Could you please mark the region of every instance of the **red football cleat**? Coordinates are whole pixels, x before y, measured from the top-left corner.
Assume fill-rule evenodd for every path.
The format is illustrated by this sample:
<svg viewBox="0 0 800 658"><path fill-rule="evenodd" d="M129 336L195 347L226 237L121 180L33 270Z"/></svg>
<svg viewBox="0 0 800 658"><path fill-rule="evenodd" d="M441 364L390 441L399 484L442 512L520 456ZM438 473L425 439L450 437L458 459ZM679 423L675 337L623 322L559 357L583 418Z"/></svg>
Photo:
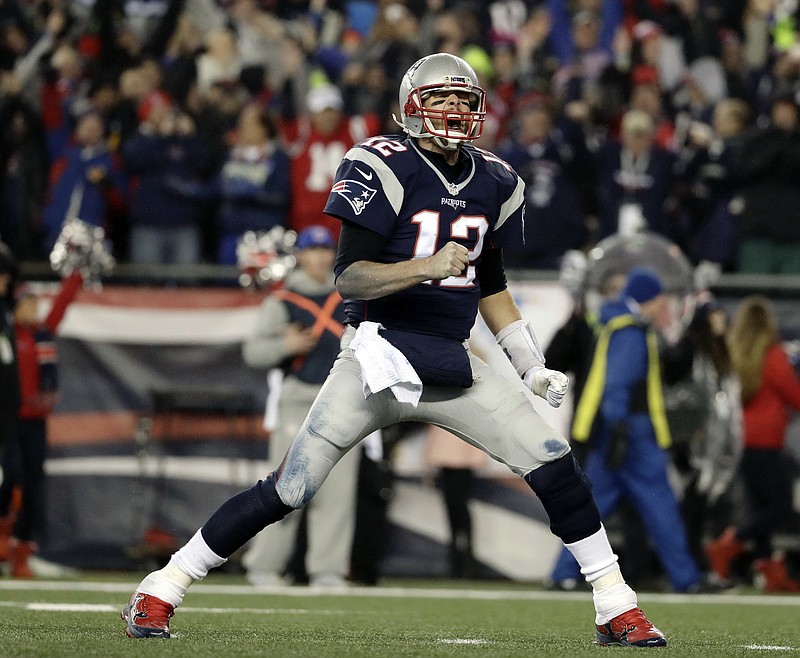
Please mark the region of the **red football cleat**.
<svg viewBox="0 0 800 658"><path fill-rule="evenodd" d="M667 637L649 621L641 609L637 607L623 613L614 618L605 624L596 626L596 643L600 645L615 645L645 647L665 647L667 643Z"/></svg>
<svg viewBox="0 0 800 658"><path fill-rule="evenodd" d="M126 634L132 638L170 638L169 619L174 615L174 606L153 596L136 591L132 596L127 606L122 609L120 617L127 623Z"/></svg>

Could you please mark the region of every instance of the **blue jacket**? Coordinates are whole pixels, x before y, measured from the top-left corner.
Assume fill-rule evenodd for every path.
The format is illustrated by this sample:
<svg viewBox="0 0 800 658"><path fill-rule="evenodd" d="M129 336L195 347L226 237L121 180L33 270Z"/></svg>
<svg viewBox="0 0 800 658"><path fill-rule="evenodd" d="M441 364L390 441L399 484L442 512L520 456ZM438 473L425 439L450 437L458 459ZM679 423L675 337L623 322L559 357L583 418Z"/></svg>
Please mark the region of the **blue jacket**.
<svg viewBox="0 0 800 658"><path fill-rule="evenodd" d="M589 235L582 198L581 185L588 185L592 178L592 162L588 150L581 141L573 139L559 128L554 128L548 138L533 147L516 141L497 154L515 169L526 184L526 214L524 226L525 247L504 249L504 263L509 267L532 267L557 269L565 252L570 249L580 249L587 242Z"/></svg>
<svg viewBox="0 0 800 658"><path fill-rule="evenodd" d="M273 148L257 158L248 158L243 150L233 148L231 151L218 176L215 190L221 200L217 217L217 221L221 235L238 235L248 230L264 231L279 225L285 225L289 202L289 157L283 149Z"/></svg>
<svg viewBox="0 0 800 658"><path fill-rule="evenodd" d="M205 211L206 192L205 179L209 172L212 162L209 150L201 139L196 137L146 135L138 134L128 139L123 145L122 155L127 169L130 173L139 177L138 188L134 194L130 209L130 220L132 225L140 225L164 227L177 227L197 224Z"/></svg>
<svg viewBox="0 0 800 658"><path fill-rule="evenodd" d="M653 147L645 170L626 178L621 172L621 160L622 148L619 142L609 142L598 151L596 164L599 177L598 184L598 194L600 221L600 238L607 237L617 231L620 207L625 203L634 203L639 205L646 220L648 229L674 241L678 241L679 235L674 220L670 217L669 206L675 191L675 155L658 147Z"/></svg>
<svg viewBox="0 0 800 658"><path fill-rule="evenodd" d="M67 149L62 160L54 165L54 171L61 171L51 185L50 195L43 210L42 223L44 234L44 245L48 250L52 247L60 232L61 226L70 211L70 202L75 202L75 216L92 225L105 227L109 208L109 193L115 193L121 195L124 188L124 178L112 155L107 148L90 149L75 145ZM106 174L98 183L90 180L92 173L101 170Z"/></svg>
<svg viewBox="0 0 800 658"><path fill-rule="evenodd" d="M602 332L596 348L592 367L575 415L573 434L577 440L586 440L588 427L592 427L592 440L600 447L605 447L614 428L624 428L629 440L642 440L668 448L670 441L663 405L656 339L632 307L624 299L605 303L601 309L600 320L603 327L611 332L606 334L608 342L604 345ZM660 430L657 438L656 425Z"/></svg>

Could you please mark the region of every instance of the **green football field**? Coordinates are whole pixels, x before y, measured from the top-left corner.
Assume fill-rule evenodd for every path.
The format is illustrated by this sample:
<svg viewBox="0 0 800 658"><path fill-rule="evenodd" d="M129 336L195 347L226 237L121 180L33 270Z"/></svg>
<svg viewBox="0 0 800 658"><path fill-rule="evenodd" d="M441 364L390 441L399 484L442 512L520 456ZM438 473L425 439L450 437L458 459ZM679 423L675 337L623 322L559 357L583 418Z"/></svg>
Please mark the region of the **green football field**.
<svg viewBox="0 0 800 658"><path fill-rule="evenodd" d="M74 580L34 581L0 580L0 656L6 658L96 656L105 658L143 656L225 658L255 656L320 658L477 656L504 658L542 656L600 656L612 652L655 652L672 656L800 656L800 596L765 596L748 589L709 595L640 594L640 605L671 640L667 649L641 649L594 646L593 615L590 593L553 593L518 584L433 581L392 581L378 588L354 588L340 594L318 593L304 587L264 590L251 589L238 575L214 574L192 588L172 621L172 640L133 640L126 638L119 612L142 574L88 575Z"/></svg>

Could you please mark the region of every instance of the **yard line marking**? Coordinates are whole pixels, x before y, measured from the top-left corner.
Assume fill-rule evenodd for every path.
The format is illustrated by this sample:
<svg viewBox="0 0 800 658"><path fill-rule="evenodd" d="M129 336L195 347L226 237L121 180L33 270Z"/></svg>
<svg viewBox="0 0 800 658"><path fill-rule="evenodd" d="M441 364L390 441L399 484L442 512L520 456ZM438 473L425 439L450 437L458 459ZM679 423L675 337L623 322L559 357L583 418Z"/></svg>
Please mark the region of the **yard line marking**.
<svg viewBox="0 0 800 658"><path fill-rule="evenodd" d="M766 645L761 645L751 644L749 645L742 645L742 647L749 650L772 651L797 651L798 649L794 647L790 646Z"/></svg>
<svg viewBox="0 0 800 658"><path fill-rule="evenodd" d="M439 638L439 642L444 644L463 645L481 645L490 643L486 640L480 639L456 638L454 639L443 638Z"/></svg>
<svg viewBox="0 0 800 658"><path fill-rule="evenodd" d="M73 612L100 612L105 613L118 611L118 606L107 604L60 603L36 602L38 603L21 604L25 609L33 611L50 611Z"/></svg>
<svg viewBox="0 0 800 658"><path fill-rule="evenodd" d="M8 602L2 604L8 607L21 607L27 610L34 611L85 612L94 612L101 613L118 612L120 608L116 605L102 604L62 603L55 603L39 602L26 604L22 603L18 604ZM312 611L303 609L246 608L223 608L181 607L181 613L226 614L293 614L300 615L311 614ZM341 611L333 610L316 610L313 614L332 615L345 614Z"/></svg>
<svg viewBox="0 0 800 658"><path fill-rule="evenodd" d="M539 601L575 601L591 603L590 592L553 592L541 590L469 589L422 588L402 587L354 587L338 589L334 591L302 586L280 587L254 587L247 585L226 585L198 584L192 587L191 592L201 594L222 594L252 596L277 595L289 597L327 597L402 598ZM794 596L758 594L740 595L729 593L705 594L678 594L638 593L638 598L643 601L684 605L688 603L716 604L800 606L800 597ZM123 583L74 581L60 580L54 581L0 580L0 590L20 590L124 593L128 594L136 588L138 582Z"/></svg>

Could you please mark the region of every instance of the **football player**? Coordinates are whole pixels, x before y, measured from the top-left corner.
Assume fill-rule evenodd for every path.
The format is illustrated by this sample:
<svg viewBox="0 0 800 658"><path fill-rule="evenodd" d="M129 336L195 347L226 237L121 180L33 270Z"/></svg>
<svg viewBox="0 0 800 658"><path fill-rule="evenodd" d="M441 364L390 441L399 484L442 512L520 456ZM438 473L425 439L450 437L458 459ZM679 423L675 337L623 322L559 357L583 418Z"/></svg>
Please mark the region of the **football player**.
<svg viewBox="0 0 800 658"><path fill-rule="evenodd" d="M587 581L592 584L598 643L653 647L666 645L666 639L638 607L636 593L625 583L599 517L588 481L571 454L568 442L536 412L523 387L558 407L569 386L566 375L546 368L539 343L508 292L502 262L502 247L522 241L525 184L505 162L470 143L480 136L486 113L486 95L470 65L450 54L433 54L413 64L402 79L399 95L401 136L373 137L349 150L341 162L324 212L343 222L335 268L337 289L346 301L346 324L339 356L280 467L257 484L226 501L164 567L144 578L122 613L130 637L169 637L169 620L191 583L204 577L263 528L308 503L342 455L376 429L402 421L421 421L438 425L489 454L525 480L547 510L552 530L575 556ZM521 377L516 384L470 353L466 341L479 311Z"/></svg>

